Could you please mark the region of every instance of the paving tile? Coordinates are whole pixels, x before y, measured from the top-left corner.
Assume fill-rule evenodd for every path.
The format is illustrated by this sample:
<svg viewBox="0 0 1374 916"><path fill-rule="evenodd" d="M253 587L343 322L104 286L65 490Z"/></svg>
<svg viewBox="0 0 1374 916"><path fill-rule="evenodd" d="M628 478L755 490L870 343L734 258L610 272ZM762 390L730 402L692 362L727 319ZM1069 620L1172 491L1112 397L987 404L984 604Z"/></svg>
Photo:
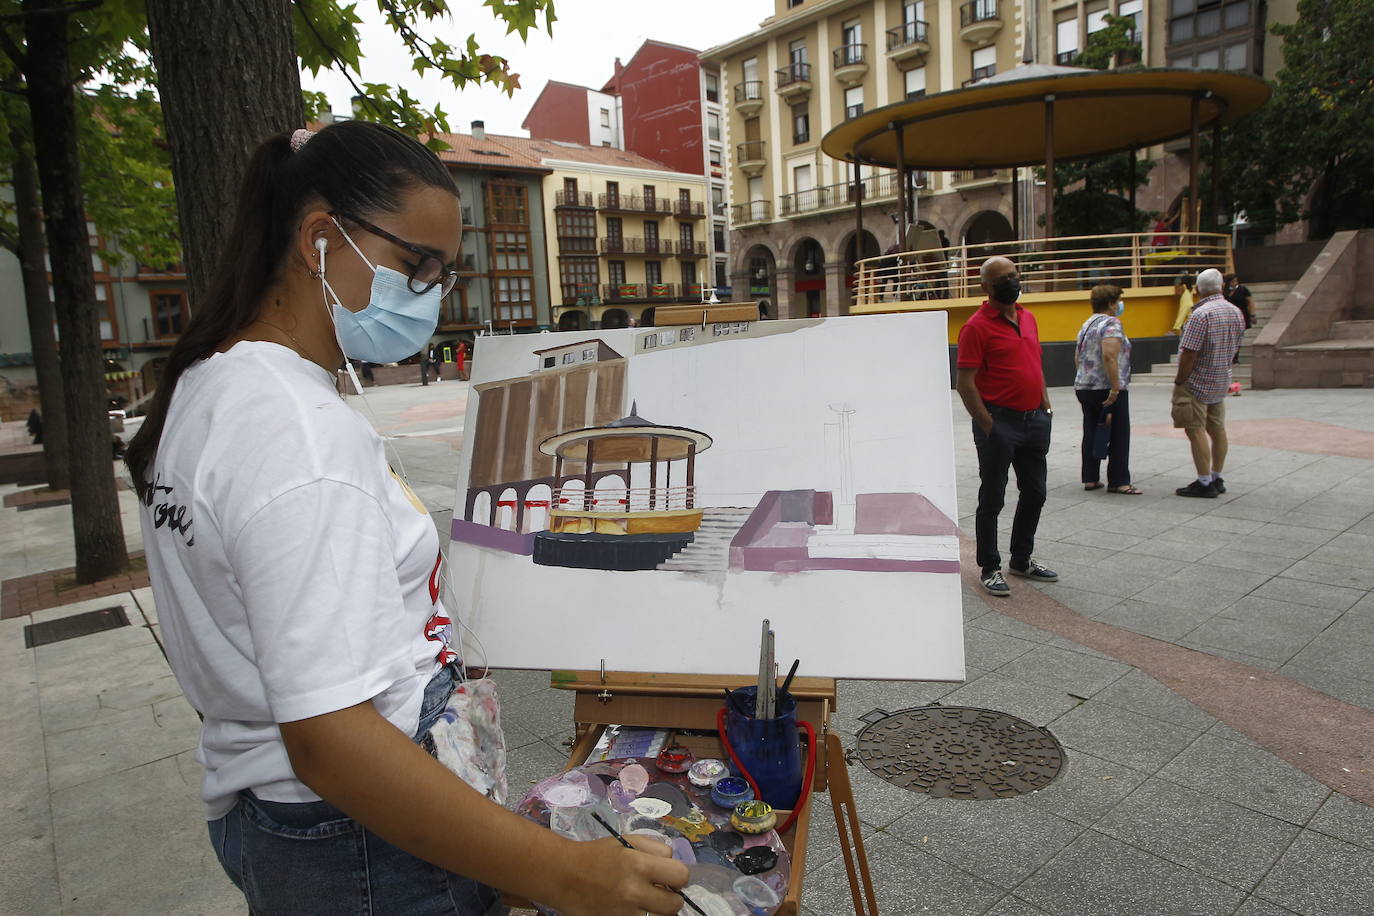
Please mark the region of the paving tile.
<svg viewBox="0 0 1374 916"><path fill-rule="evenodd" d="M1146 540L1146 536L1142 533L1108 532L1090 528L1086 528L1058 538L1059 542L1088 548L1092 551L1101 551L1105 548L1112 548L1116 550L1126 550ZM1090 552L1084 556L1092 557L1094 553Z"/></svg>
<svg viewBox="0 0 1374 916"><path fill-rule="evenodd" d="M1061 688L1053 688L1006 676L994 671L953 692L941 700L946 705L957 705L993 709L1026 720L1037 726L1043 726L1080 703Z"/></svg>
<svg viewBox="0 0 1374 916"><path fill-rule="evenodd" d="M1089 616L1113 606L1122 600L1119 596L1090 591L1060 584L1058 583L1052 592L1048 592L1055 600L1074 611Z"/></svg>
<svg viewBox="0 0 1374 916"><path fill-rule="evenodd" d="M1117 762L1136 769L1154 771L1165 765L1193 742L1202 730L1187 728L1112 706L1091 701L1076 708L1051 724L1051 731L1065 747Z"/></svg>
<svg viewBox="0 0 1374 916"><path fill-rule="evenodd" d="M1264 597L1287 601L1294 603L1345 611L1365 596L1365 591L1334 585L1328 585L1280 576L1271 580L1251 593L1257 597Z"/></svg>
<svg viewBox="0 0 1374 916"><path fill-rule="evenodd" d="M1092 698L1095 703L1104 703L1192 729L1203 730L1210 728L1216 721L1213 716L1200 709L1165 685L1139 670L1133 670Z"/></svg>
<svg viewBox="0 0 1374 916"><path fill-rule="evenodd" d="M1127 796L1148 777L1147 773L1075 750L1065 754L1065 763L1059 774L1049 786L1023 797L1026 803L1071 821L1084 825L1096 823L1105 813Z"/></svg>
<svg viewBox="0 0 1374 916"><path fill-rule="evenodd" d="M1342 612L1334 609L1322 608L1269 598L1246 595L1221 612L1218 617L1262 624L1274 624L1298 630L1304 630L1315 636L1341 616Z"/></svg>
<svg viewBox="0 0 1374 916"><path fill-rule="evenodd" d="M1233 534L1249 534L1264 526L1266 522L1240 518L1221 516L1209 513L1183 523L1185 527L1205 531Z"/></svg>
<svg viewBox="0 0 1374 916"><path fill-rule="evenodd" d="M1204 734L1160 770L1157 775L1162 778L1294 824L1304 825L1330 794L1330 790L1261 747L1245 745L1210 734Z"/></svg>
<svg viewBox="0 0 1374 916"><path fill-rule="evenodd" d="M491 675L503 702L550 688L550 672L546 670L492 668Z"/></svg>
<svg viewBox="0 0 1374 916"><path fill-rule="evenodd" d="M1251 895L1236 912L1234 916L1292 916L1293 911L1279 907L1260 898Z"/></svg>
<svg viewBox="0 0 1374 916"><path fill-rule="evenodd" d="M1063 637L1055 636L1045 643L1049 646L1075 652L1099 659L1112 660L1108 655Z"/></svg>
<svg viewBox="0 0 1374 916"><path fill-rule="evenodd" d="M1004 635L1014 637L1032 642L1043 643L1049 640L1053 634L994 610L990 613L983 615L970 625Z"/></svg>
<svg viewBox="0 0 1374 916"><path fill-rule="evenodd" d="M1311 559L1328 564L1367 570L1374 568L1374 556L1354 548L1339 547L1328 544L1317 548L1306 556Z"/></svg>
<svg viewBox="0 0 1374 916"><path fill-rule="evenodd" d="M1303 558L1312 552L1317 545L1308 542L1283 540L1255 535L1240 536L1228 544L1213 548L1213 552L1208 555L1210 561L1219 549L1233 549L1239 552L1257 553L1295 560Z"/></svg>
<svg viewBox="0 0 1374 916"><path fill-rule="evenodd" d="M1332 531L1323 529L1273 523L1269 523L1251 532L1254 536L1279 540L1307 543L1317 546L1332 540L1336 535Z"/></svg>
<svg viewBox="0 0 1374 916"><path fill-rule="evenodd" d="M572 735L574 731L573 706L575 697L572 691L545 689L540 691L502 700L502 721L509 720L544 739L554 738L561 740Z"/></svg>
<svg viewBox="0 0 1374 916"><path fill-rule="evenodd" d="M1197 560L1204 552L1194 545L1159 539L1149 539L1136 545L1131 549L1134 553L1191 562ZM1213 544L1211 550L1225 549Z"/></svg>
<svg viewBox="0 0 1374 916"><path fill-rule="evenodd" d="M1135 600L1158 605L1217 613L1242 597L1243 591L1230 591L1200 583L1175 581L1171 577L1133 595Z"/></svg>
<svg viewBox="0 0 1374 916"><path fill-rule="evenodd" d="M1038 643L986 630L969 627L965 632L965 658L969 663L985 668L994 669L1032 650Z"/></svg>
<svg viewBox="0 0 1374 916"><path fill-rule="evenodd" d="M1374 852L1374 809L1334 791L1308 824L1306 828L1346 841Z"/></svg>
<svg viewBox="0 0 1374 916"><path fill-rule="evenodd" d="M1214 566L1265 573L1271 576L1280 574L1295 562L1293 559L1270 554L1236 549L1232 547L1222 547L1202 557L1206 563Z"/></svg>
<svg viewBox="0 0 1374 916"><path fill-rule="evenodd" d="M1365 914L1374 912L1374 852L1309 830L1299 836L1259 886L1255 895L1303 914Z"/></svg>
<svg viewBox="0 0 1374 916"><path fill-rule="evenodd" d="M540 781L561 771L567 763L568 755L545 742L536 742L507 752L507 781L508 787L507 808L514 808L529 790Z"/></svg>
<svg viewBox="0 0 1374 916"><path fill-rule="evenodd" d="M1044 911L1014 896L1006 896L995 906L987 912L986 916L1047 916Z"/></svg>
<svg viewBox="0 0 1374 916"><path fill-rule="evenodd" d="M1048 645L1038 645L1030 651L999 667L998 672L1005 676L1057 689L1082 697L1090 697L1106 687L1130 670L1128 666L1111 659L1097 657L1079 652Z"/></svg>
<svg viewBox="0 0 1374 916"><path fill-rule="evenodd" d="M0 846L0 885L4 890L2 907L4 912L29 916L57 916L63 912L63 898L60 887L51 836L45 835L37 838L22 838Z"/></svg>
<svg viewBox="0 0 1374 916"><path fill-rule="evenodd" d="M1347 613L1328 627L1322 634L1322 638L1342 640L1367 646L1374 647L1374 618L1366 616ZM1371 660L1374 660L1374 651L1371 651ZM1374 676L1374 670L1371 670L1371 676Z"/></svg>
<svg viewBox="0 0 1374 916"><path fill-rule="evenodd" d="M1367 591L1374 587L1374 568L1369 569L1353 566L1346 563L1337 564L1325 562L1319 559L1320 551L1316 551L1311 555L1282 571L1284 577L1331 585L1347 587Z"/></svg>
<svg viewBox="0 0 1374 916"><path fill-rule="evenodd" d="M922 806L932 799L928 795L891 784L875 775L860 764L850 767L851 788L853 792L856 812L862 824L875 829L883 829L897 819Z"/></svg>
<svg viewBox="0 0 1374 916"><path fill-rule="evenodd" d="M85 728L45 735L50 785L54 791L72 787L115 773L194 749L199 744L200 720L184 699L178 698L138 708Z"/></svg>
<svg viewBox="0 0 1374 916"><path fill-rule="evenodd" d="M1170 576L1185 568L1187 564L1181 559L1160 557L1127 549L1124 549L1110 557L1107 563L1109 569L1159 578Z"/></svg>
<svg viewBox="0 0 1374 916"><path fill-rule="evenodd" d="M1255 747L1260 746L1242 732L1222 721L1218 721L1206 732L1211 735Z"/></svg>
<svg viewBox="0 0 1374 916"><path fill-rule="evenodd" d="M1329 628L1316 637L1290 661L1297 667L1317 669L1364 679L1374 680L1374 669L1371 665L1371 652L1369 646L1359 642L1354 642Z"/></svg>
<svg viewBox="0 0 1374 916"><path fill-rule="evenodd" d="M1085 827L1023 803L1020 799L1003 799L974 802L965 800L933 799L913 813L893 823L887 830L890 834L929 854L1003 888L1011 889L1079 835Z"/></svg>
<svg viewBox="0 0 1374 916"><path fill-rule="evenodd" d="M1245 593L1257 588L1278 572L1274 570L1253 570L1239 569L1199 562L1187 566L1169 576L1169 582L1184 583L1228 591Z"/></svg>
<svg viewBox="0 0 1374 916"><path fill-rule="evenodd" d="M1206 621L1184 636L1190 645L1217 648L1280 662L1288 661L1311 642L1314 636L1309 628L1291 627L1280 623L1237 620L1219 616Z"/></svg>
<svg viewBox="0 0 1374 916"><path fill-rule="evenodd" d="M1240 891L1090 829L1016 889L1016 895L1056 916L1157 916L1180 913L1179 904L1185 900L1189 916L1230 916L1244 896Z"/></svg>
<svg viewBox="0 0 1374 916"><path fill-rule="evenodd" d="M1162 640L1174 640L1196 628L1201 620L1207 619L1208 614L1199 610L1173 607L1132 599L1127 599L1095 615L1094 619Z"/></svg>
<svg viewBox="0 0 1374 916"><path fill-rule="evenodd" d="M1300 827L1156 778L1148 780L1129 797L1104 816L1095 829L1206 876L1246 891L1253 889L1299 833Z"/></svg>
<svg viewBox="0 0 1374 916"><path fill-rule="evenodd" d="M933 912L945 916L982 916L1005 892L991 884L964 872L896 838L881 834L866 843L867 857L878 901L878 911L887 916L930 916ZM842 860L834 859L819 868L807 870L803 896L812 911L827 916L853 911L849 886Z"/></svg>
<svg viewBox="0 0 1374 916"><path fill-rule="evenodd" d="M808 871L814 870L832 860L840 859L842 854L833 810L830 805L830 795L813 795L813 807L810 813L806 865ZM862 837L866 844L877 833L877 829L861 821L860 827Z"/></svg>
<svg viewBox="0 0 1374 916"><path fill-rule="evenodd" d="M1279 661L1251 655L1232 649L1201 644L1186 637L1182 637L1174 641L1178 645L1205 654L1227 659L1265 671L1273 672L1278 670L1283 663Z"/></svg>

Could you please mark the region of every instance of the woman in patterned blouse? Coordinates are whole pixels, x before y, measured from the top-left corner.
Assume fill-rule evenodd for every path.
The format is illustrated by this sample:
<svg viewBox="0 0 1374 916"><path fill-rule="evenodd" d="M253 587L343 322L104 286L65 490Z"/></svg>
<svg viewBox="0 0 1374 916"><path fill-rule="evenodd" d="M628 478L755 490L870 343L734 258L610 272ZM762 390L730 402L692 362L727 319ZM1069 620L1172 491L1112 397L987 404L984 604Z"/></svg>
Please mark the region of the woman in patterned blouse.
<svg viewBox="0 0 1374 916"><path fill-rule="evenodd" d="M1130 432L1128 395L1131 343L1124 331L1120 317L1124 309L1120 287L1101 283L1091 290L1092 316L1086 320L1077 337L1075 392L1083 411L1082 480L1085 490L1096 490L1104 487L1100 479L1100 459L1093 454L1099 428L1105 425L1109 436L1107 482L1109 492L1128 495L1140 495L1142 491L1132 486L1129 465Z"/></svg>

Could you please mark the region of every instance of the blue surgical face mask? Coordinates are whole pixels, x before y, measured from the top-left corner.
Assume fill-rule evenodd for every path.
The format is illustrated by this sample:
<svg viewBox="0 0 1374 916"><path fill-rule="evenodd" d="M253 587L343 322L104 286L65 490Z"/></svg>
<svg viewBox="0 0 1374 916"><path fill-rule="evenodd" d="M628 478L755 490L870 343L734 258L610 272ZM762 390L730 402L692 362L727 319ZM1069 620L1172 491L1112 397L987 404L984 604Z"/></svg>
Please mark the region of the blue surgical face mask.
<svg viewBox="0 0 1374 916"><path fill-rule="evenodd" d="M1121 316L1124 312L1125 308L1125 304L1124 300L1118 300L1115 305L1114 312L1117 317Z"/></svg>
<svg viewBox="0 0 1374 916"><path fill-rule="evenodd" d="M426 293L417 294L410 290L407 277L396 270L371 264L340 225L344 239L374 272L369 303L362 311L354 312L344 307L322 272L320 277L323 289L334 301L331 311L338 337L338 342L346 357L372 363L391 363L410 357L421 350L435 331L441 302L441 288L437 285Z"/></svg>

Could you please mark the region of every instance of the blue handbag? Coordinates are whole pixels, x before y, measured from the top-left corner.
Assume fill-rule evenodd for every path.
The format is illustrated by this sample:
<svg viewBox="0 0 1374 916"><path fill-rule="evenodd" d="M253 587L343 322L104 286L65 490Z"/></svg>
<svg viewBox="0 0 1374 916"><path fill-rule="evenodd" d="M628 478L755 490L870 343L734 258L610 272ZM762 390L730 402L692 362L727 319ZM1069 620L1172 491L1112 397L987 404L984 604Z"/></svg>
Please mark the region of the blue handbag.
<svg viewBox="0 0 1374 916"><path fill-rule="evenodd" d="M1095 428L1092 449L1092 456L1098 460L1107 459L1109 452L1112 421L1112 412L1105 406L1100 413L1098 422Z"/></svg>

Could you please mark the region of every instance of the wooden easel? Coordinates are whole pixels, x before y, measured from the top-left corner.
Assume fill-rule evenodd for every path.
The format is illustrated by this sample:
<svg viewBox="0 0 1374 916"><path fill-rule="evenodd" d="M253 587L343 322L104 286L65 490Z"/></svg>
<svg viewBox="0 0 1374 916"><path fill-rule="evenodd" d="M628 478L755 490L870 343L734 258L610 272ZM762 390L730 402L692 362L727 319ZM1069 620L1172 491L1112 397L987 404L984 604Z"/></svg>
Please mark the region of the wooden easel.
<svg viewBox="0 0 1374 916"><path fill-rule="evenodd" d="M716 732L716 712L723 706L722 689L743 686L749 679L743 675L673 675L636 672L585 671L553 671L551 687L576 691L574 714L576 733L567 768L583 765L609 725ZM811 723L818 740L813 794L829 791L856 916L877 916L878 911L841 740L829 730L829 719L836 706L836 684L833 678L797 677L789 690L798 702L797 718ZM812 805L808 804L782 839L792 858L790 884L776 916L797 916L805 872L808 834ZM676 740L692 749L696 755L725 759L725 753L717 736L679 735ZM778 812L781 823L789 812Z"/></svg>

